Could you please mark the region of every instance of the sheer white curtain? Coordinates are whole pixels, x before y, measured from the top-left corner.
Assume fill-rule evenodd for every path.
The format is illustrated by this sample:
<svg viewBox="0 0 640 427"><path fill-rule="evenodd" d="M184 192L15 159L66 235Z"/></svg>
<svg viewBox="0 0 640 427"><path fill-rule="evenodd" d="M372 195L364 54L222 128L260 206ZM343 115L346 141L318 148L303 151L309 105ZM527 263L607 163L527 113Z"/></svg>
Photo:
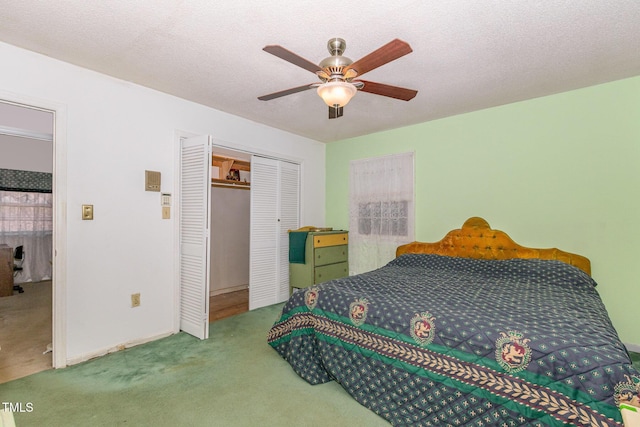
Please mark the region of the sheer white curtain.
<svg viewBox="0 0 640 427"><path fill-rule="evenodd" d="M52 232L53 228L52 213L52 193L44 193L8 191L0 190L0 242L8 245L13 248L22 245L25 253L25 259L23 265L23 271L15 276L15 282L20 283L24 282L46 280L51 278L52 270L51 262L52 258Z"/></svg>
<svg viewBox="0 0 640 427"><path fill-rule="evenodd" d="M415 236L414 189L414 152L350 161L349 258L350 274L357 274L373 270L383 266L394 258L397 246L414 241Z"/></svg>

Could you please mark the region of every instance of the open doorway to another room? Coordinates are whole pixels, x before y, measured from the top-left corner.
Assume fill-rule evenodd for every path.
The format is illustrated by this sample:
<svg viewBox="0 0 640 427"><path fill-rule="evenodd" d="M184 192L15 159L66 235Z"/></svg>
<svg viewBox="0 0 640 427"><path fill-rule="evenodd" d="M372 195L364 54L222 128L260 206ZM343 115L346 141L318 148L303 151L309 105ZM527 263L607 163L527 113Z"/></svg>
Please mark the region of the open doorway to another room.
<svg viewBox="0 0 640 427"><path fill-rule="evenodd" d="M212 156L211 214L210 277L210 309L209 320L213 321L248 311L249 307L250 237L250 211L251 155L243 152L214 147Z"/></svg>
<svg viewBox="0 0 640 427"><path fill-rule="evenodd" d="M0 251L9 260L0 266L0 383L52 368L52 289L53 265L52 261L53 217L53 140L54 112L0 100L0 204Z"/></svg>

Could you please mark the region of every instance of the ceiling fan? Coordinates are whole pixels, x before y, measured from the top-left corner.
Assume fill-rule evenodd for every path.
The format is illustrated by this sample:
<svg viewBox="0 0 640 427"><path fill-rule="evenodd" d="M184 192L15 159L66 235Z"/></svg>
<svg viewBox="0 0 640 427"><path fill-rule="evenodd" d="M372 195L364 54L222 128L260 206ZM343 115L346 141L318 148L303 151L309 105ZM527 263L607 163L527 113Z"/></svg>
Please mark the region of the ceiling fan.
<svg viewBox="0 0 640 427"><path fill-rule="evenodd" d="M350 59L342 55L346 48L346 41L340 38L333 38L328 41L327 47L331 55L323 60L317 65L278 45L267 45L263 50L282 59L316 74L321 81L292 88L258 97L259 100L266 101L307 90L313 88L317 88L317 93L329 107L329 119L337 118L343 116L343 108L358 91L366 92L406 101L412 100L416 95L418 91L385 84L356 79L366 73L413 51L409 44L399 39L395 39L364 57L354 62Z"/></svg>

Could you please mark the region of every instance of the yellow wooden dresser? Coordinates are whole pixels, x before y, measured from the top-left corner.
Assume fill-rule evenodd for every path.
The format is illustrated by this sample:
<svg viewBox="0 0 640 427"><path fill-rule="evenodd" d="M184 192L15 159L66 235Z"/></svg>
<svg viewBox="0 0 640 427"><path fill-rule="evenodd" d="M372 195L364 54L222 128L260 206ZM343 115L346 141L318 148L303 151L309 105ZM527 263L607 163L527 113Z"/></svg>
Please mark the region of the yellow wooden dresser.
<svg viewBox="0 0 640 427"><path fill-rule="evenodd" d="M298 259L294 262L290 251L289 277L290 295L294 288L305 288L317 283L348 276L349 272L348 261L348 231L341 230L333 231L310 231L306 233L306 238L304 242L298 240L297 247L290 246L290 250L297 251ZM291 233L303 233L297 231Z"/></svg>

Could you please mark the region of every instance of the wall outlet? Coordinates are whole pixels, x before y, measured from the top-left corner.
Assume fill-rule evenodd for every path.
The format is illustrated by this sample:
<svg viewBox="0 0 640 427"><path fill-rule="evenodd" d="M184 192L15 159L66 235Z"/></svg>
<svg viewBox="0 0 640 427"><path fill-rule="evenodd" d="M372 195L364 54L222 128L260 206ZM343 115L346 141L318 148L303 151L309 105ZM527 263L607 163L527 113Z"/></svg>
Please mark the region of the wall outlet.
<svg viewBox="0 0 640 427"><path fill-rule="evenodd" d="M140 306L140 293L136 293L131 295L131 308Z"/></svg>

